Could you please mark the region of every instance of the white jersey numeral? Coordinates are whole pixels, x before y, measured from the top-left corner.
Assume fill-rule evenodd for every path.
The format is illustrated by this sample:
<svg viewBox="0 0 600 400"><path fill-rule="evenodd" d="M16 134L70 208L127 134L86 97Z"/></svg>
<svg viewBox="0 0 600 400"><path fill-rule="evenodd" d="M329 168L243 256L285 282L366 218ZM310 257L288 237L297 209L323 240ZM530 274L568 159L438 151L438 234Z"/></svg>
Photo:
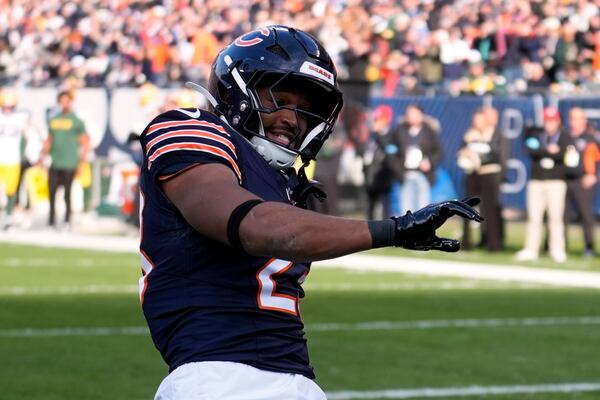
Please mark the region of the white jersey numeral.
<svg viewBox="0 0 600 400"><path fill-rule="evenodd" d="M140 301L143 305L145 292L147 288L147 277L154 267L154 263L152 261L144 251L140 248L141 258L141 263L142 275L139 279L139 291ZM143 221L143 213L145 205L145 197L144 192L140 190L140 204L139 208L140 228L140 239L142 235Z"/></svg>
<svg viewBox="0 0 600 400"><path fill-rule="evenodd" d="M276 275L282 274L292 267L293 263L289 261L277 259L271 259L259 270L256 276L259 284L259 289L257 298L259 308L263 309L279 311L294 315L298 315L297 298L289 295L281 294L276 294L277 284L273 277Z"/></svg>

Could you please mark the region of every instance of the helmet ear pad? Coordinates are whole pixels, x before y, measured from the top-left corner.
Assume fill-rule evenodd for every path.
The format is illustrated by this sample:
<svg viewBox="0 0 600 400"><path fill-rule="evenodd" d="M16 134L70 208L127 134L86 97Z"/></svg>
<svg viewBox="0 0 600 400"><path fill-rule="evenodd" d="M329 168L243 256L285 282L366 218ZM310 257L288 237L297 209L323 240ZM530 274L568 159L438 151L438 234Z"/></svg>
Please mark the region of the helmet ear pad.
<svg viewBox="0 0 600 400"><path fill-rule="evenodd" d="M238 88L232 85L227 85L222 80L214 79L212 75L209 84L209 91L214 94L218 103L215 111L219 114L223 115L233 128L239 129L245 125L252 115L254 110L254 105L250 104L249 97Z"/></svg>

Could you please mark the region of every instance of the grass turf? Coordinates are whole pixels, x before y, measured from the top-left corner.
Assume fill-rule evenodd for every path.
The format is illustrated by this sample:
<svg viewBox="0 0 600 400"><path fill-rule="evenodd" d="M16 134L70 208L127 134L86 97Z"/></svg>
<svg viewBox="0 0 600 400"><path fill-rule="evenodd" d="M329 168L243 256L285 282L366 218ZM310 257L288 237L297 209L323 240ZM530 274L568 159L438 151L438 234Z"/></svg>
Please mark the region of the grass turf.
<svg viewBox="0 0 600 400"><path fill-rule="evenodd" d="M300 306L307 326L312 362L316 369L319 384L327 391L400 389L545 384L600 381L600 325L580 325L576 324L423 329L351 330L322 331L310 328L325 323L356 323L368 321L410 321L466 319L600 316L597 291L450 278L425 277L395 273L364 273L335 269L314 268L306 284L307 296ZM167 370L147 334L124 335L24 336L17 334L23 329L145 326L135 289L139 273L137 255L6 245L0 245L0 346L2 399L150 399ZM587 393L549 393L488 396L484 399L587 400L599 398L600 392ZM485 397L470 396L462 398L476 399Z"/></svg>

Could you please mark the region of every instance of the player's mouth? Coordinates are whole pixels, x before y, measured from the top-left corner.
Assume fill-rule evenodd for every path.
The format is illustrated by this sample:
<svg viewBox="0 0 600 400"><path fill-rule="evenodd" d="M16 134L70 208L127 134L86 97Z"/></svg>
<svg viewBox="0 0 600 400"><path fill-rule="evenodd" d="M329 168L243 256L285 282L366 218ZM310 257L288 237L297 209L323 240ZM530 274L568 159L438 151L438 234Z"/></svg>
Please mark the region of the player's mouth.
<svg viewBox="0 0 600 400"><path fill-rule="evenodd" d="M290 147L290 144L294 141L295 134L285 129L276 128L268 131L267 133L267 137L272 140L279 144L286 147Z"/></svg>

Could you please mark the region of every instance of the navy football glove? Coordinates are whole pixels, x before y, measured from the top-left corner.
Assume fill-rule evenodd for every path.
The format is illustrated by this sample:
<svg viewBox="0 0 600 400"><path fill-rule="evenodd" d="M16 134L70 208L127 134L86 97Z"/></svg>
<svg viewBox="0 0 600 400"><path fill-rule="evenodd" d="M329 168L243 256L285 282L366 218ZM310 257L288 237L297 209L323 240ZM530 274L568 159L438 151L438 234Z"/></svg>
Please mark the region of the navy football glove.
<svg viewBox="0 0 600 400"><path fill-rule="evenodd" d="M483 221L483 217L472 207L479 203L480 199L476 197L460 200L451 200L429 205L412 213L409 210L405 215L392 217L396 224L395 235L394 241L396 246L414 250L438 250L448 252L455 252L459 250L460 244L458 240L438 237L435 232L447 219L455 215L479 222Z"/></svg>

